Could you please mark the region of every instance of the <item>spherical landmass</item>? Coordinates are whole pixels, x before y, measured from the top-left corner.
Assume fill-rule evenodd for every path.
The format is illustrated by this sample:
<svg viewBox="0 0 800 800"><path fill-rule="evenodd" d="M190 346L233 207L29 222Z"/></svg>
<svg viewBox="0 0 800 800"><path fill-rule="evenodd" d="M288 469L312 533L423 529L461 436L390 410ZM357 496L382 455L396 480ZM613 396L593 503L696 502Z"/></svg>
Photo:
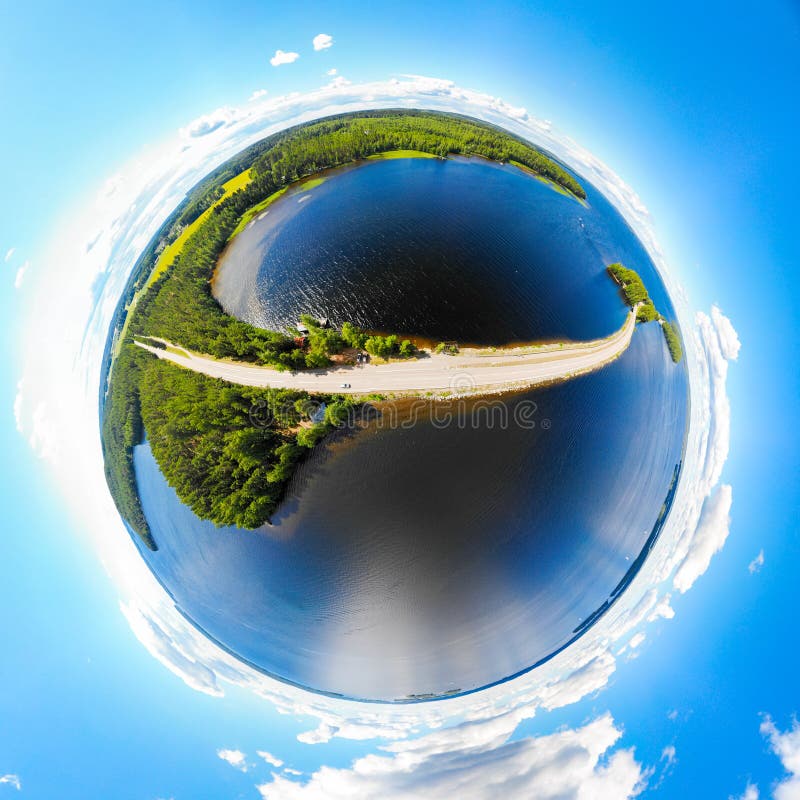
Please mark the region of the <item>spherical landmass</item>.
<svg viewBox="0 0 800 800"><path fill-rule="evenodd" d="M238 155L202 182L167 221L137 264L114 327L102 421L108 486L144 558L183 614L223 648L270 676L320 692L368 700L412 702L474 691L532 669L587 632L636 574L667 518L680 471L688 411L688 385L674 309L652 261L622 217L592 185L528 143L487 124L440 113L403 111L344 114L275 135Z"/></svg>

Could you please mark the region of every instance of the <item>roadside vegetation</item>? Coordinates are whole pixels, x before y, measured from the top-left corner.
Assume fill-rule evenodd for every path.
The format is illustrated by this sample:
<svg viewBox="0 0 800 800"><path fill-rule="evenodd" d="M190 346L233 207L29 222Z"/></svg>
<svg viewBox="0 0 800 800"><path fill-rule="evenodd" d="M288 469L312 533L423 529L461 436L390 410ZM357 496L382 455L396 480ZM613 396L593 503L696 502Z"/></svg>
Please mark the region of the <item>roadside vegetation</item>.
<svg viewBox="0 0 800 800"><path fill-rule="evenodd" d="M632 308L639 304L636 317L637 322L647 323L656 320L661 326L670 355L675 364L681 361L683 353L679 335L676 326L667 321L656 309L639 275L634 270L626 268L620 263L615 263L607 266L608 272L618 284L627 304Z"/></svg>
<svg viewBox="0 0 800 800"><path fill-rule="evenodd" d="M290 129L258 142L221 166L192 190L141 254L118 309L114 329L119 332L103 400L102 439L108 485L121 515L149 547L156 547L139 503L133 466L133 447L149 436L158 465L179 496L203 518L250 527L269 516L305 447L311 446L327 433L329 421L302 426L293 434L284 426L253 434L225 404L251 399L249 394L206 390L168 374L179 368L165 365L133 345L134 338L157 337L196 352L292 370L324 367L344 346L361 348L376 358L405 358L417 355L413 342L394 336L368 335L351 327L338 332L310 324L307 342L289 332L263 330L226 315L211 293L211 281L219 256L232 238L294 183L305 180L309 189L321 171L382 154L476 155L502 162L515 162L583 199L583 187L559 163L521 139L488 124L449 114L411 111L375 111L341 115ZM204 417L187 411L184 394L201 400ZM256 502L257 492L264 492L262 503ZM244 477L249 468L252 472L250 484Z"/></svg>
<svg viewBox="0 0 800 800"><path fill-rule="evenodd" d="M365 333L348 322L345 322L342 327L342 339L348 346L365 351L374 357L386 360L393 358L412 358L417 356L418 348L408 339L401 340L399 336L394 334L386 336L376 334L372 335Z"/></svg>

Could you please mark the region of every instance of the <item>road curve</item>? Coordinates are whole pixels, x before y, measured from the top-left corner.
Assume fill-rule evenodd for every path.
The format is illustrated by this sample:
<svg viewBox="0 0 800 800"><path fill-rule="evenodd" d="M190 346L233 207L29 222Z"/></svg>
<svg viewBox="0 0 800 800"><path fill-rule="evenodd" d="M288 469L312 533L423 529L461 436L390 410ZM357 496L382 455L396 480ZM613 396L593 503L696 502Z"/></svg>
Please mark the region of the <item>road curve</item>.
<svg viewBox="0 0 800 800"><path fill-rule="evenodd" d="M456 355L428 354L416 359L379 364L346 365L317 370L282 372L272 368L239 361L221 360L188 351L170 343L161 341L173 349L167 350L136 340L135 344L160 358L205 375L248 386L298 389L312 393L364 395L374 393L385 395L477 395L531 387L572 377L599 369L622 354L628 348L635 326L637 308L633 308L620 329L607 338L582 342L557 343L535 348L502 348L494 350L465 350Z"/></svg>

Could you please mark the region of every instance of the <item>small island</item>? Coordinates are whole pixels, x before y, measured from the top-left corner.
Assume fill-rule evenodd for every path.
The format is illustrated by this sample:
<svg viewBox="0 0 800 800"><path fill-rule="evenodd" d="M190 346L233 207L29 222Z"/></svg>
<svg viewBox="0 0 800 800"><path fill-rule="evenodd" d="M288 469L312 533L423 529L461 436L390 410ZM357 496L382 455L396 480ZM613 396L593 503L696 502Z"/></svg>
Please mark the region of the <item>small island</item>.
<svg viewBox="0 0 800 800"><path fill-rule="evenodd" d="M674 363L680 363L683 353L681 342L675 326L666 320L656 309L638 273L618 262L607 266L608 272L618 284L626 302L632 308L638 306L637 315L637 322L644 322L657 321L661 326L670 355Z"/></svg>

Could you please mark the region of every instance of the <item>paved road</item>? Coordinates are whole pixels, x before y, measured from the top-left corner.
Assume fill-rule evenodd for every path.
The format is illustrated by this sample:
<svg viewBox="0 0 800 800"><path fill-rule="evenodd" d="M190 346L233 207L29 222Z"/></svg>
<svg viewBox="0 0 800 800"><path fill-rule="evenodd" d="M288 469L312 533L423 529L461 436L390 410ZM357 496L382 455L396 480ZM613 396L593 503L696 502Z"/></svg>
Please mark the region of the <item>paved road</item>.
<svg viewBox="0 0 800 800"><path fill-rule="evenodd" d="M189 369L234 383L251 386L298 389L316 393L405 395L456 393L462 395L475 395L534 386L596 370L613 360L628 348L635 326L635 307L620 329L606 339L550 345L540 348L499 349L493 352L485 350L465 350L457 355L427 354L417 359L387 363L332 367L324 370L284 372L243 362L220 360L183 350L181 354L136 341L137 345L159 357Z"/></svg>

